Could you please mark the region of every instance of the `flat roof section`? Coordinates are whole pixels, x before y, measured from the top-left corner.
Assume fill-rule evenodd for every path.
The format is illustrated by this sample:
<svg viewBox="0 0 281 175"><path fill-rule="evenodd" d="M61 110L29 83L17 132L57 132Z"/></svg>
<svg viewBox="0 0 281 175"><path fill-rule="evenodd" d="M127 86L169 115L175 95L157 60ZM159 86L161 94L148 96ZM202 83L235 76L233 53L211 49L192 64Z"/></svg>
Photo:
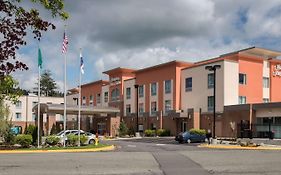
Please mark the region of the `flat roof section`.
<svg viewBox="0 0 281 175"><path fill-rule="evenodd" d="M95 107L85 106L81 106L81 115L85 115L102 114L113 114L120 113L120 111L118 108L108 107ZM49 113L64 114L64 104L47 104L43 103L45 104L40 104L40 109L41 113ZM79 110L77 105L67 105L66 108L66 113L69 114L74 114L74 115L78 114L78 112ZM38 104L32 108L32 111L36 113L38 113Z"/></svg>

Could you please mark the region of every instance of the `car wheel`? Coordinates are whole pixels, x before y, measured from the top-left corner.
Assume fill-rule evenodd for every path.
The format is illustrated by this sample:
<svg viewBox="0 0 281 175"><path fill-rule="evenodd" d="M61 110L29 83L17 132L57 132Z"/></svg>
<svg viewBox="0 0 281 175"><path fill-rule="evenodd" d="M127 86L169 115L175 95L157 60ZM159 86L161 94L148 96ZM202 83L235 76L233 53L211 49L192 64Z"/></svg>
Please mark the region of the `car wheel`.
<svg viewBox="0 0 281 175"><path fill-rule="evenodd" d="M91 139L90 141L89 139L89 144L95 144L95 140Z"/></svg>
<svg viewBox="0 0 281 175"><path fill-rule="evenodd" d="M181 144L183 143L183 140L179 140L178 143Z"/></svg>
<svg viewBox="0 0 281 175"><path fill-rule="evenodd" d="M188 138L187 143L189 143L190 145L191 141L190 138L189 140Z"/></svg>

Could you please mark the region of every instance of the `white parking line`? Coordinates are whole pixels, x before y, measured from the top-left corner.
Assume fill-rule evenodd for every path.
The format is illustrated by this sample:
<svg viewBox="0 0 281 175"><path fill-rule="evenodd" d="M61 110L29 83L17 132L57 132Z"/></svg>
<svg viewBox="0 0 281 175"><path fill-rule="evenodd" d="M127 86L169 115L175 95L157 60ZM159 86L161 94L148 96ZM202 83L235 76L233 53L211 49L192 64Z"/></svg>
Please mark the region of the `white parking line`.
<svg viewBox="0 0 281 175"><path fill-rule="evenodd" d="M158 146L163 146L167 144L165 144L155 144Z"/></svg>
<svg viewBox="0 0 281 175"><path fill-rule="evenodd" d="M136 145L126 145L129 147L136 147Z"/></svg>

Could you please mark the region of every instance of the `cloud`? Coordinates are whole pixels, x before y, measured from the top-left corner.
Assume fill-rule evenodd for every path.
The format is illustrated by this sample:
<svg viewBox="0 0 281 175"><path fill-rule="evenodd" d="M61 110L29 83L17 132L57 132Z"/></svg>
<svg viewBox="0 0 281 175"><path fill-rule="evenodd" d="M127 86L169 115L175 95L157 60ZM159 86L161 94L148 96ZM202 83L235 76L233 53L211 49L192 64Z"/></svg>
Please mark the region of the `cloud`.
<svg viewBox="0 0 281 175"><path fill-rule="evenodd" d="M52 72L56 81L62 86L64 70L64 59L61 53L62 36L65 24L67 24L67 34L69 38L69 47L67 56L68 76L67 81L69 88L78 86L79 64L79 48L82 48L86 72L83 76L83 83L107 77L101 72L116 67L126 67L138 69L172 60L197 61L218 56L222 54L255 45L262 47L278 50L281 37L281 2L277 0L267 1L262 0L234 1L210 0L153 0L144 0L140 1L134 0L85 0L81 1L69 0L64 2L66 9L70 14L70 19L65 22L57 18L53 20L45 9L41 13L44 18L56 24L57 30L45 32L40 44L43 54L43 66ZM32 64L29 71L16 73L23 85L27 87L37 74L36 62L37 44L30 36L28 46L19 52L28 64Z"/></svg>

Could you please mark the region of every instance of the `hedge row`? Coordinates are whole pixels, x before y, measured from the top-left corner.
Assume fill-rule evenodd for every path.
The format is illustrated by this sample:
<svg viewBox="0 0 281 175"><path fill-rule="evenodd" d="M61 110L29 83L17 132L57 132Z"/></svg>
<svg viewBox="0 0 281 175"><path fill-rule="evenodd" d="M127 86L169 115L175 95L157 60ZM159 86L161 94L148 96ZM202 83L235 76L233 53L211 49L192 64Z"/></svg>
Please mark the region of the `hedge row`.
<svg viewBox="0 0 281 175"><path fill-rule="evenodd" d="M168 130L163 129L153 130L147 129L149 130L145 130L144 132L145 136L149 137L156 136L156 135L159 136L170 136L170 131Z"/></svg>

